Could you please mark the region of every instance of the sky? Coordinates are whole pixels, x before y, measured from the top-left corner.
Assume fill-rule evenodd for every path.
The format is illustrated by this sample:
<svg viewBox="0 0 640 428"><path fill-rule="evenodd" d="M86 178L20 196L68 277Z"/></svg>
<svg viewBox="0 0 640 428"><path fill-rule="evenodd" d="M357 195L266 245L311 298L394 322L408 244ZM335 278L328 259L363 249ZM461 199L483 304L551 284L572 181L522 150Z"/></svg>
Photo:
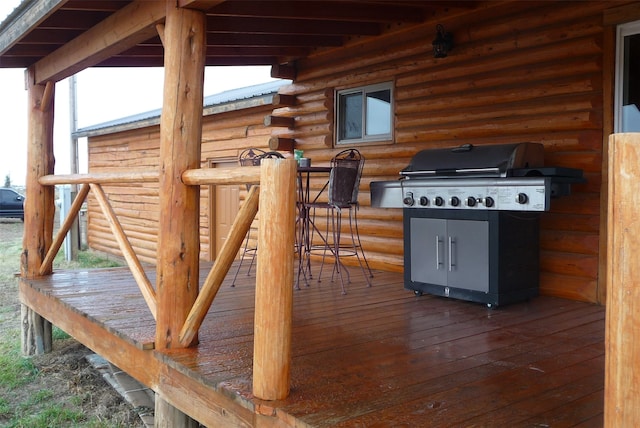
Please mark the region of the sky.
<svg viewBox="0 0 640 428"><path fill-rule="evenodd" d="M80 128L160 108L162 103L164 73L162 68L89 68L77 74L77 127ZM4 185L6 176L10 177L12 185L23 186L26 180L27 130L27 94L24 83L24 69L0 69L0 186ZM70 156L70 78L56 83L55 90L54 154L56 159L55 174L69 174ZM272 81L269 67L248 67L206 67L205 72L204 97L227 90ZM0 23L19 4L21 0L0 0ZM79 143L80 157L80 172L86 172L86 142L82 139Z"/></svg>

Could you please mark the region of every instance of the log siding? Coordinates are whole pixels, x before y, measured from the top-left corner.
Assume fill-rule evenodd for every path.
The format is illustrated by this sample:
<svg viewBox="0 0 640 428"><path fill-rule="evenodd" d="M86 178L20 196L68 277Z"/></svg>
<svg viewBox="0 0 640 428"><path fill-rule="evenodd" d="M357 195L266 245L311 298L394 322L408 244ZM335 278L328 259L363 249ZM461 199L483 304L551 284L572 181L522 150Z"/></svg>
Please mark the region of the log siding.
<svg viewBox="0 0 640 428"><path fill-rule="evenodd" d="M418 27L390 29L384 39L369 43L355 38L347 48L323 50L298 63L296 83L280 92L296 95L296 106L276 109L273 113L295 117L296 129L277 131L283 137L294 138L299 149L316 164L328 161L335 151L333 139L333 101L325 88L337 90L394 80L395 139L382 144L358 144L367 159L361 186L360 230L363 245L370 263L377 268L400 271L403 267L401 209L375 209L370 207L369 186L370 181L397 179L399 170L406 166L414 154L421 149L455 146L468 143L478 145L531 141L545 144L545 164L583 169L588 183L573 186L572 196L552 200L551 212L541 214L541 293L591 302L599 302L599 256L604 125L603 56L604 33L603 14L609 5L605 2L573 3L569 2L511 3L490 3L472 13L449 17L439 17ZM447 58L434 59L430 49L436 23L440 23L455 36L455 46Z"/></svg>
<svg viewBox="0 0 640 428"><path fill-rule="evenodd" d="M447 14L439 13L422 25L389 25L382 36L373 39L354 37L345 47L320 49L296 64L296 81L291 85L282 87L274 105L219 112L203 119L202 166L206 167L211 159L235 157L244 147L268 147L270 138L279 137L305 152L314 165L327 165L332 155L344 147L334 147L334 95L337 90L394 81L394 141L358 144L366 159L360 194L359 226L363 245L372 267L395 272L403 271L402 210L370 208L369 183L373 181L397 179L399 172L420 149L455 146L468 143L478 145L531 141L545 144L545 164L583 169L587 183L572 186L572 195L553 200L551 211L541 215L541 293L584 301L605 303L603 223L606 194L604 149L611 125L611 87L612 56L610 36L615 11L623 9L626 2L602 2L488 2L472 10L452 10ZM149 183L126 187L104 186L141 260L155 263L158 186ZM158 162L158 130L157 126L89 138L89 158L91 171L155 167ZM89 204L89 246L104 251L118 253L105 221L91 200ZM434 59L430 46L438 22L455 36L455 46L447 58ZM208 187L201 188L201 259L210 260ZM293 119L293 126L275 126L274 117ZM311 188L320 189L323 179L312 179ZM627 20L640 19L632 14ZM241 201L247 193L241 190Z"/></svg>
<svg viewBox="0 0 640 428"><path fill-rule="evenodd" d="M203 117L201 167L207 168L211 160L234 158L246 147L258 147L267 148L271 131L263 125L263 117L272 110L270 104L235 111L231 110ZM159 199L157 183L122 184L104 185L104 189L134 249L143 262L155 264L157 248L157 234L159 217ZM159 147L159 124L147 127L102 135L90 136L88 146L89 170L93 173L139 170L152 170L158 167L160 158ZM109 226L92 194L88 198L88 244L90 248L118 256L122 255L111 233ZM201 259L210 261L209 202L209 186L201 186L200 223ZM247 192L241 191L241 201L245 198Z"/></svg>

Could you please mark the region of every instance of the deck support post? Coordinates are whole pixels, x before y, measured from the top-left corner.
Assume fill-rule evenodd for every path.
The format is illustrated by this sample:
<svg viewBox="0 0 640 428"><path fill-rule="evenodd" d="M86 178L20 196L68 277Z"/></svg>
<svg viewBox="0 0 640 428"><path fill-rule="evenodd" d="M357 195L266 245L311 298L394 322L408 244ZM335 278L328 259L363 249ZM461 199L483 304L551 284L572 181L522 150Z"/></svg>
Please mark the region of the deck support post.
<svg viewBox="0 0 640 428"><path fill-rule="evenodd" d="M156 393L154 416L154 428L172 428L176 427L185 428L197 428L201 425L196 421L169 404L163 400Z"/></svg>
<svg viewBox="0 0 640 428"><path fill-rule="evenodd" d="M295 180L297 168L295 159L264 159L261 164L259 225L256 282L255 303L253 378L253 395L261 399L268 400L285 399L289 392L291 351L294 256L295 207L296 201Z"/></svg>
<svg viewBox="0 0 640 428"><path fill-rule="evenodd" d="M156 296L157 300L157 321L155 346L158 350L183 347L179 340L179 333L198 294L199 280L199 187L185 185L180 177L185 170L199 168L202 125L206 27L206 15L201 11L179 8L174 0L166 0L165 51L164 67L165 71L163 101L160 128L160 157L159 202L160 222L158 240ZM158 385L157 401L162 401L157 406L161 414L156 413L156 418L164 424L155 426L184 426L189 417L171 406L171 397L162 396L162 385ZM189 345L197 344L197 335Z"/></svg>
<svg viewBox="0 0 640 428"><path fill-rule="evenodd" d="M638 384L640 377L640 303L640 264L637 259L640 249L640 224L637 217L637 211L640 204L640 194L637 190L637 185L640 180L640 133L612 134L609 139L609 191L607 252L609 259L607 265L607 302L605 340L606 351L604 426L609 427L623 427L640 426L640 396L638 392Z"/></svg>
<svg viewBox="0 0 640 428"><path fill-rule="evenodd" d="M25 278L34 278L39 276L39 269L53 240L53 227L55 211L54 196L55 187L40 185L38 178L54 173L53 133L54 112L53 103L55 85L52 81L44 85L35 84L35 71L31 67L25 74L28 93L28 132L26 193L23 244L23 250L21 256L21 275ZM29 308L23 305L22 310L22 351L26 356L50 352L52 344L52 324ZM50 268L45 274L51 274Z"/></svg>

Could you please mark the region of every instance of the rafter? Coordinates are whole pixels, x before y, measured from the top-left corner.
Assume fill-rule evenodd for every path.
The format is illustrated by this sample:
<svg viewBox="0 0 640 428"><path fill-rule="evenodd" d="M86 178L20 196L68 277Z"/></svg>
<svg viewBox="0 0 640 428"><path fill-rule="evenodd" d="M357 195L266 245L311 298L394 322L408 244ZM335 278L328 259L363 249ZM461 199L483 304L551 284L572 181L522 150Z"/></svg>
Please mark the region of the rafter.
<svg viewBox="0 0 640 428"><path fill-rule="evenodd" d="M136 1L113 14L84 33L55 51L35 64L35 71L36 83L46 82L50 80L58 81L86 68L95 65L108 58L153 37L157 37L156 24L164 20L166 11L164 2Z"/></svg>

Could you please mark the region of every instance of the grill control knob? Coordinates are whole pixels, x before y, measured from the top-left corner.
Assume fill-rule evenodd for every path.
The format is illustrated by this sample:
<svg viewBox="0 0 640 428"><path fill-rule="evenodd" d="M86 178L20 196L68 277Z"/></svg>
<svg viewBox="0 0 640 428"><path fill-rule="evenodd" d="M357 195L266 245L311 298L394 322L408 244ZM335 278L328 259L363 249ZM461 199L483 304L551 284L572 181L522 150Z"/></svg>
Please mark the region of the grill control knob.
<svg viewBox="0 0 640 428"><path fill-rule="evenodd" d="M460 202L460 200L457 196L453 196L450 200L450 204L453 206L459 206Z"/></svg>
<svg viewBox="0 0 640 428"><path fill-rule="evenodd" d="M516 201L520 204L525 204L528 202L528 198L527 194L523 193L519 193L517 196Z"/></svg>
<svg viewBox="0 0 640 428"><path fill-rule="evenodd" d="M472 196L469 196L467 199L467 206L472 207L476 206L477 202L476 198Z"/></svg>
<svg viewBox="0 0 640 428"><path fill-rule="evenodd" d="M444 203L444 201L442 197L438 196L434 198L434 202L436 206L442 206Z"/></svg>
<svg viewBox="0 0 640 428"><path fill-rule="evenodd" d="M493 198L491 197L486 197L485 200L485 206L488 207L493 207L495 202Z"/></svg>
<svg viewBox="0 0 640 428"><path fill-rule="evenodd" d="M419 204L422 206L428 206L429 204L429 199L425 196L421 196L419 200Z"/></svg>
<svg viewBox="0 0 640 428"><path fill-rule="evenodd" d="M409 192L404 196L403 203L408 206L413 206L415 202L413 197L413 193Z"/></svg>

